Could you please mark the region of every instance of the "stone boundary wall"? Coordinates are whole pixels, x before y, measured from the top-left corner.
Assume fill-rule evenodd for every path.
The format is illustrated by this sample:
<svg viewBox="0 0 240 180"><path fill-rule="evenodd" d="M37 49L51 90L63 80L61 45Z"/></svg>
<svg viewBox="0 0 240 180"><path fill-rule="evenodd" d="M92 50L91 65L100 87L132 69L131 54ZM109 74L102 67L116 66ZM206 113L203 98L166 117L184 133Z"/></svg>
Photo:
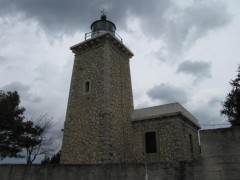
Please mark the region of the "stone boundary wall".
<svg viewBox="0 0 240 180"><path fill-rule="evenodd" d="M204 130L200 131L202 154L201 160L192 162L155 163L139 164L115 164L93 165L0 165L0 179L3 180L59 180L76 180L74 179L83 180L240 180L240 127L228 128L209 130Z"/></svg>
<svg viewBox="0 0 240 180"><path fill-rule="evenodd" d="M235 127L233 128L224 128L208 130L201 130L200 132L200 136L202 153L202 157L205 158L221 156L227 157L232 156L239 156L240 158L240 127Z"/></svg>
<svg viewBox="0 0 240 180"><path fill-rule="evenodd" d="M3 180L66 180L150 180L154 179L165 180L173 180L182 179L182 171L180 163L171 163L163 164L156 163L152 164L116 164L94 165L0 165L0 179Z"/></svg>
<svg viewBox="0 0 240 180"><path fill-rule="evenodd" d="M201 149L202 153L201 154L202 158L200 161L189 164L185 172L186 179L193 180L191 179L198 180L240 180L240 127L236 127L232 128L224 128L208 130L200 130Z"/></svg>

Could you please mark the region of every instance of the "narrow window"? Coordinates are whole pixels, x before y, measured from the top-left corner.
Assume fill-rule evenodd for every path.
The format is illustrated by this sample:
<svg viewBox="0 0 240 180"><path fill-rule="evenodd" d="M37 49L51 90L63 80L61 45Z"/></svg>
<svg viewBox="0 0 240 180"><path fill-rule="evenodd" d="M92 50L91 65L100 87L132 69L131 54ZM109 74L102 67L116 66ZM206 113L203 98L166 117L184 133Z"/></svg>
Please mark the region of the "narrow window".
<svg viewBox="0 0 240 180"><path fill-rule="evenodd" d="M148 132L146 133L145 134L145 139L146 153L155 153L157 152L156 137L156 133L154 132Z"/></svg>
<svg viewBox="0 0 240 180"><path fill-rule="evenodd" d="M191 153L193 153L193 147L192 134L189 134L190 148Z"/></svg>
<svg viewBox="0 0 240 180"><path fill-rule="evenodd" d="M90 92L90 83L91 82L87 81L85 83L85 91L83 92L88 93Z"/></svg>

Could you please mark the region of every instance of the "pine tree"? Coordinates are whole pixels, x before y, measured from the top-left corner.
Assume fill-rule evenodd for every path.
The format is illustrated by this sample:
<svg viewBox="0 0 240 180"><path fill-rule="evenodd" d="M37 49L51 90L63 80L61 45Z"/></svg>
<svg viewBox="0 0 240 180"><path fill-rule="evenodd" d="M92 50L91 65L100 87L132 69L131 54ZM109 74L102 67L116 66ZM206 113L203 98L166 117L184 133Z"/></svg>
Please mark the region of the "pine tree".
<svg viewBox="0 0 240 180"><path fill-rule="evenodd" d="M7 157L26 157L27 164L32 164L38 155L42 155L51 156L55 151L56 147L55 147L53 138L49 135L49 131L53 124L50 117L49 119L46 114L42 115L37 118L32 118L27 120L23 115L25 108L20 106L20 98L17 92L5 92L0 90L0 158L3 159Z"/></svg>
<svg viewBox="0 0 240 180"><path fill-rule="evenodd" d="M19 143L19 138L23 132L23 127L22 125L24 117L23 114L25 110L25 108L19 106L20 102L20 98L17 92L8 92L0 91L0 155L1 159L5 158L6 157L21 157L20 153L22 149Z"/></svg>
<svg viewBox="0 0 240 180"><path fill-rule="evenodd" d="M222 106L223 106L222 110L220 111L221 115L227 116L228 120L231 124L233 126L240 126L240 64L237 71L238 72L237 77L233 80L230 81L230 85L232 86L232 89L229 94L228 93L224 102L222 102Z"/></svg>

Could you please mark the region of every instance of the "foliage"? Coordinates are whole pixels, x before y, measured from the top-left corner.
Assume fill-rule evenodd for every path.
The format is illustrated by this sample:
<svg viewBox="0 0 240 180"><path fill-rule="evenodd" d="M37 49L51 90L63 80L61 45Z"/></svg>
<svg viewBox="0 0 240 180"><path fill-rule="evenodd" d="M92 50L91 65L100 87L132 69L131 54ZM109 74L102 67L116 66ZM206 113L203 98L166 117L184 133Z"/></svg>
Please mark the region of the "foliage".
<svg viewBox="0 0 240 180"><path fill-rule="evenodd" d="M56 154L55 154L51 157L49 158L48 156L44 156L46 157L41 161L41 164L59 164L60 162L61 150Z"/></svg>
<svg viewBox="0 0 240 180"><path fill-rule="evenodd" d="M36 118L32 118L28 119L22 115L24 114L25 108L19 106L20 102L20 98L17 92L8 92L0 91L0 158L3 159L7 157L26 157L27 164L32 164L38 155L42 155L49 156L55 152L56 148L54 147L53 138L49 135L49 131L53 125L52 120L48 118L46 114L40 116Z"/></svg>
<svg viewBox="0 0 240 180"><path fill-rule="evenodd" d="M31 120L27 121L24 126L25 130L24 134L22 137L22 142L23 142L22 146L26 151L26 156L27 164L32 164L36 158L37 156L41 155L50 156L56 151L57 147L54 146L54 142L52 137L49 135L49 131L52 127L53 125L52 120L48 118L46 114L42 115L35 119L36 118L31 118Z"/></svg>
<svg viewBox="0 0 240 180"><path fill-rule="evenodd" d="M19 106L20 102L20 98L17 92L16 91L12 92L8 92L0 91L0 155L1 159L2 159L6 157L21 157L20 153L21 151L21 147L19 143L19 138L23 132L23 125L22 127L24 117L23 114L25 110L25 108Z"/></svg>
<svg viewBox="0 0 240 180"><path fill-rule="evenodd" d="M228 117L228 121L230 122L232 126L240 126L240 65L239 65L238 69L237 73L238 71L237 77L233 80L230 81L230 85L232 86L232 89L229 94L228 93L225 100L222 104L223 107L221 111L220 110L221 115L224 115Z"/></svg>

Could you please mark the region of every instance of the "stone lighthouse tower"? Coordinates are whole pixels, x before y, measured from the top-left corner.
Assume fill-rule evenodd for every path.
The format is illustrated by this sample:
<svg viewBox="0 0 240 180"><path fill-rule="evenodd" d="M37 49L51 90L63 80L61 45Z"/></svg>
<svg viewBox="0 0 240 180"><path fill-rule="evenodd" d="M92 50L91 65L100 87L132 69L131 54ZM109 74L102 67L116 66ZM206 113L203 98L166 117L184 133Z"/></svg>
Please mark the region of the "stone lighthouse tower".
<svg viewBox="0 0 240 180"><path fill-rule="evenodd" d="M66 164L86 164L109 163L117 163L133 161L135 152L133 139L133 133L131 119L131 114L133 110L133 103L129 61L133 54L123 43L121 39L116 33L116 27L114 23L107 20L106 14L102 12L101 19L96 21L91 24L91 32L85 35L85 41L75 45L70 48L75 55L67 111L64 129L64 133L61 158L61 163Z"/></svg>

